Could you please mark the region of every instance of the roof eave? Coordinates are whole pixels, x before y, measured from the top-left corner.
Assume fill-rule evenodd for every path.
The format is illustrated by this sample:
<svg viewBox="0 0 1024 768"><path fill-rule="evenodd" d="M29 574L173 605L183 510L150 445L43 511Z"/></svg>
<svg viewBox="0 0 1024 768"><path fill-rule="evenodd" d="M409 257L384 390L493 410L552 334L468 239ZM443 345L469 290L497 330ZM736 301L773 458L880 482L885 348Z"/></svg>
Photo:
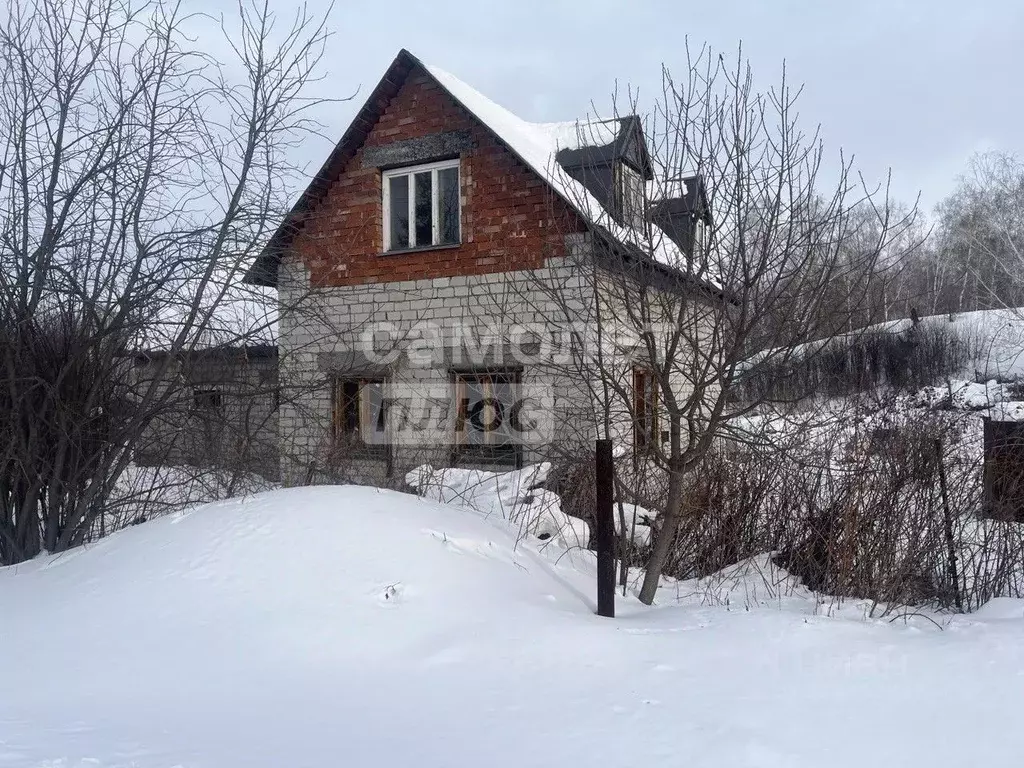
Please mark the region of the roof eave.
<svg viewBox="0 0 1024 768"><path fill-rule="evenodd" d="M278 227L243 278L244 283L276 288L280 261L301 226L305 215L327 190L339 170L339 166L356 138L362 133L368 133L384 108L382 103L392 97L413 67L417 66L423 67L422 63L403 47L387 69L323 164Z"/></svg>
<svg viewBox="0 0 1024 768"><path fill-rule="evenodd" d="M638 260L655 271L691 290L697 290L717 300L736 306L740 304L739 298L732 292L705 279L677 267L672 266L656 259L640 247L622 242L601 226L595 224L594 229L601 238L621 251L623 256Z"/></svg>

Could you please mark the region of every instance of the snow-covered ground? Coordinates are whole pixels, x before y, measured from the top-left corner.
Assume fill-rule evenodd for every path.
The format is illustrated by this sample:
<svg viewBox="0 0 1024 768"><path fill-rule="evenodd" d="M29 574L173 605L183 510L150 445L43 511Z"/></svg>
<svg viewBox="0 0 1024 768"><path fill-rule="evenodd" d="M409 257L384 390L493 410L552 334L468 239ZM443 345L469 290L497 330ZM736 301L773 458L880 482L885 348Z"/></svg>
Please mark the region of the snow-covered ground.
<svg viewBox="0 0 1024 768"><path fill-rule="evenodd" d="M589 525L581 519L570 516L562 510L560 497L555 493L542 487L551 469L551 462L544 462L508 472L496 472L452 467L436 469L429 465L421 465L406 474L406 483L422 497L440 502L461 504L488 517L493 516L514 526L521 535L527 535L566 548L587 547L590 539Z"/></svg>
<svg viewBox="0 0 1024 768"><path fill-rule="evenodd" d="M949 328L972 349L974 357L955 378L970 381L1006 380L1024 377L1024 307L1015 308L984 310L927 316L920 319L920 330ZM798 359L804 355L814 353L830 345L845 347L873 333L890 334L894 336L906 334L913 328L913 321L905 318L880 323L859 329L851 335L843 334L823 340L809 342L789 350L776 349L754 355L748 364L756 363L766 356L775 356L782 352Z"/></svg>
<svg viewBox="0 0 1024 768"><path fill-rule="evenodd" d="M849 603L837 612L758 560L711 579L666 585L654 609L623 598L614 621L594 616L592 555L527 538L501 518L394 492L350 486L275 491L198 507L127 529L86 548L0 571L0 653L4 661L0 702L0 766L63 768L323 768L329 766L666 766L1017 766L1024 747L1018 716L1024 705L1024 601L998 601L965 618L864 619L864 606Z"/></svg>
<svg viewBox="0 0 1024 768"><path fill-rule="evenodd" d="M944 315L935 315L922 318L923 327L949 326L955 330L961 338L976 341L977 358L961 375L963 379L985 381L995 378L1004 380L1024 377L1024 308L982 310ZM895 331L909 329L910 320L900 320L882 324L879 328Z"/></svg>

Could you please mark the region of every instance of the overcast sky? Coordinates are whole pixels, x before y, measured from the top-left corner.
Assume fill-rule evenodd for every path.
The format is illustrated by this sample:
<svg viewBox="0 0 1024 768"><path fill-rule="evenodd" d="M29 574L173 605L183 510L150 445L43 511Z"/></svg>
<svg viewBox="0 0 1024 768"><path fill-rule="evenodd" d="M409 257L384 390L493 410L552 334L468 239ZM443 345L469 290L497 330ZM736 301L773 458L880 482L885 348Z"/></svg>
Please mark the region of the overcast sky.
<svg viewBox="0 0 1024 768"><path fill-rule="evenodd" d="M591 102L608 105L614 82L629 83L652 95L659 84L661 63L683 68L682 38L732 52L741 40L759 81L771 82L785 59L791 78L806 84L800 110L806 127L820 123L829 150L853 152L865 173L879 179L892 167L895 195L910 202L919 190L926 210L949 192L971 153L993 147L1024 154L1024 3L1019 0L976 0L972 3L943 0L746 0L699 2L676 0L508 0L504 2L336 0L330 24L336 34L326 60L328 79L319 89L338 97L362 88L354 101L332 106L321 114L336 140L401 46L450 72L525 119L539 121L569 120L586 114ZM309 145L312 164L320 164L328 148ZM296 0L271 0L285 17ZM326 0L310 0L311 8L327 8Z"/></svg>

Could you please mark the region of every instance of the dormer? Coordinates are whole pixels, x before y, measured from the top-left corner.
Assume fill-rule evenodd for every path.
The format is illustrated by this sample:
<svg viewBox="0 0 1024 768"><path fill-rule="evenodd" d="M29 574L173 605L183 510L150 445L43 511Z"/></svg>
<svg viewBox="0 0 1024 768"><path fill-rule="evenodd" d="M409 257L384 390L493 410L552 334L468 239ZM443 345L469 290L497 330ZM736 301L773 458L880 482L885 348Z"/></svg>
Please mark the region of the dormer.
<svg viewBox="0 0 1024 768"><path fill-rule="evenodd" d="M653 178L650 159L640 119L634 115L602 121L572 123L572 132L563 136L563 148L558 151L556 160L569 176L579 182L590 192L617 223L639 229L644 227L647 220L646 183Z"/></svg>
<svg viewBox="0 0 1024 768"><path fill-rule="evenodd" d="M695 174L678 180L679 194L651 202L651 222L663 231L680 249L690 264L701 261L709 244L709 232L712 221L705 185L701 176Z"/></svg>

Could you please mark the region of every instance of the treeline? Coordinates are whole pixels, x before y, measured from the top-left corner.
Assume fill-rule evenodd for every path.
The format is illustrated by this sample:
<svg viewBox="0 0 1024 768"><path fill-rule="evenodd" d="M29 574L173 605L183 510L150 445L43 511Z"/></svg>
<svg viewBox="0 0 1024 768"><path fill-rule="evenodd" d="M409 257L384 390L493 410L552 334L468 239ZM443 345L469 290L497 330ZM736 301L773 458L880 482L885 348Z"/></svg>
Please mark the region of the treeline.
<svg viewBox="0 0 1024 768"><path fill-rule="evenodd" d="M953 190L936 208L932 217L919 223L917 231L907 235L919 241L899 262L887 264L870 288L863 325L899 318L1019 306L1024 305L1024 161L1010 154L992 151L974 156Z"/></svg>

